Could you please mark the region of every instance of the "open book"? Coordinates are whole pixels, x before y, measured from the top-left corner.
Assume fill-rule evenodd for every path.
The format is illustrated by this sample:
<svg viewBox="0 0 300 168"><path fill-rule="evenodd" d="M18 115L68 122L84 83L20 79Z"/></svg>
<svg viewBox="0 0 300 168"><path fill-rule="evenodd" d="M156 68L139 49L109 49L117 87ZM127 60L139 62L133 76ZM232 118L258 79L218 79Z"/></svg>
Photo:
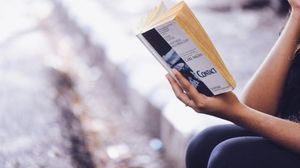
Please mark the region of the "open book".
<svg viewBox="0 0 300 168"><path fill-rule="evenodd" d="M183 74L198 91L208 96L212 96L231 91L235 88L236 84L232 76L228 70L207 34L191 10L184 1L178 3L170 9L168 11L162 1L152 12L150 12L140 27L137 36L141 41L149 50L159 62L163 65L166 70L172 74L172 69L176 69Z"/></svg>

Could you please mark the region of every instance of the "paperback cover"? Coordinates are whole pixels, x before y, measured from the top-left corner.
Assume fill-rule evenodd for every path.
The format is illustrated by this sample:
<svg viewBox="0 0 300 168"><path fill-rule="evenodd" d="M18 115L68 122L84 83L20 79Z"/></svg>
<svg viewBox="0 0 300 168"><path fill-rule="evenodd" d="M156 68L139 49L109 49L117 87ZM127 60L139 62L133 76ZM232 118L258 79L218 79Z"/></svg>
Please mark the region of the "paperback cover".
<svg viewBox="0 0 300 168"><path fill-rule="evenodd" d="M186 3L182 1L169 10L167 10L162 3L149 14L145 22L137 36L146 47L163 66L168 72L172 73L171 69L176 69L183 74L198 91L208 96L212 96L224 93L233 90L235 86L235 82L209 38L205 31L200 24Z"/></svg>

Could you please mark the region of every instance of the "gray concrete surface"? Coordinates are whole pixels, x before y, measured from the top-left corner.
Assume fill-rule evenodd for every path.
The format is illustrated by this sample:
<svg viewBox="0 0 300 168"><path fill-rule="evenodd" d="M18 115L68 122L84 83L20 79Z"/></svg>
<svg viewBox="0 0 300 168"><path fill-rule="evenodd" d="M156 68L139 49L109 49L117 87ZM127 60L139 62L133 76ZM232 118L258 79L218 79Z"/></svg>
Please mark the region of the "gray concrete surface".
<svg viewBox="0 0 300 168"><path fill-rule="evenodd" d="M54 1L19 1L15 0L2 7L8 16L12 16L12 20L8 20L8 26L0 30L2 39L0 47L0 133L0 167L8 168L13 167L27 168L44 167L66 168L71 167L89 168L98 167L114 168L119 167L143 167L148 168L167 167L167 163L162 159L160 141L151 138L137 122L132 122L136 117L126 103L124 96L128 90L123 73L107 59L101 45L94 45L91 38L87 36L85 31L69 18L67 11ZM21 8L17 14L10 9ZM123 84L119 83L124 77Z"/></svg>
<svg viewBox="0 0 300 168"><path fill-rule="evenodd" d="M45 1L19 1L16 0L3 3L1 3L1 21L0 64L0 168L55 168L94 167L93 163L86 148L80 122L74 115L70 108L62 103L68 101L63 96L63 92L58 90L60 73L56 73L48 66L46 58L55 54L50 36L42 25L51 13L53 6Z"/></svg>
<svg viewBox="0 0 300 168"><path fill-rule="evenodd" d="M56 41L55 45L60 57L53 58L65 62L60 66L51 65L63 71L71 76L74 83L74 87L72 92L70 105L80 119L82 123L90 151L96 166L101 168L130 167L142 167L146 168L169 167L162 154L161 142L152 136L148 136L150 131L159 127L153 125L160 121L151 122L140 118L141 116L136 114L130 104L127 96L130 94L132 97L139 98L140 106L146 106L150 113L153 107L148 101L137 94L133 96L135 91L130 89L126 83L125 77L122 71L108 59L101 47L93 42L83 29L69 16L64 7L57 3L58 6L53 16L55 18L46 24L57 25L55 29L48 30L55 42ZM140 115L149 118L154 118L145 112L143 107ZM150 125L145 126L145 122Z"/></svg>
<svg viewBox="0 0 300 168"><path fill-rule="evenodd" d="M68 150L70 143L61 130L62 125L60 108L55 105L55 88L49 84L46 73L46 69L43 65L42 55L47 54L42 50L47 50L48 43L45 40L45 34L38 30L25 34L11 41L4 47L2 46L0 52L0 68L1 66L0 75L1 90L0 103L0 156L3 160L0 161L1 167L58 167L65 168L72 167L71 160ZM30 41L30 46L27 45Z"/></svg>

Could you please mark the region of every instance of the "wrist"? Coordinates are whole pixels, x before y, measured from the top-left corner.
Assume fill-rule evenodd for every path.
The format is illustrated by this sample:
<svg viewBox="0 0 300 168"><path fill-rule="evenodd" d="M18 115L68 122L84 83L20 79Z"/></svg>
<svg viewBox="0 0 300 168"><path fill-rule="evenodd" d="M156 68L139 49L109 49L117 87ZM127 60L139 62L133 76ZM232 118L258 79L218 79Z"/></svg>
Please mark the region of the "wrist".
<svg viewBox="0 0 300 168"><path fill-rule="evenodd" d="M227 114L229 115L226 117L227 119L228 120L235 123L238 122L239 122L239 121L241 117L242 116L243 116L246 110L244 110L248 107L247 106L238 101L239 102L237 102L230 107L226 113Z"/></svg>

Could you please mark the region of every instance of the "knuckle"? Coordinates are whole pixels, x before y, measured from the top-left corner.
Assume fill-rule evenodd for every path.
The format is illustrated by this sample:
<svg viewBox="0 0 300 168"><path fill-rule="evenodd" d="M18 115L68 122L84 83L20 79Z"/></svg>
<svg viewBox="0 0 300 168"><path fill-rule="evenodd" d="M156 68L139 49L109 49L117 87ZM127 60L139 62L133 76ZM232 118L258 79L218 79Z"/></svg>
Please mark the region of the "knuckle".
<svg viewBox="0 0 300 168"><path fill-rule="evenodd" d="M189 81L186 81L188 80L184 78L183 77L182 82L185 86L189 85Z"/></svg>
<svg viewBox="0 0 300 168"><path fill-rule="evenodd" d="M192 85L188 83L187 85L187 89L190 91L192 91L193 87Z"/></svg>
<svg viewBox="0 0 300 168"><path fill-rule="evenodd" d="M184 85L184 80L181 78L178 79L178 80L180 84Z"/></svg>

